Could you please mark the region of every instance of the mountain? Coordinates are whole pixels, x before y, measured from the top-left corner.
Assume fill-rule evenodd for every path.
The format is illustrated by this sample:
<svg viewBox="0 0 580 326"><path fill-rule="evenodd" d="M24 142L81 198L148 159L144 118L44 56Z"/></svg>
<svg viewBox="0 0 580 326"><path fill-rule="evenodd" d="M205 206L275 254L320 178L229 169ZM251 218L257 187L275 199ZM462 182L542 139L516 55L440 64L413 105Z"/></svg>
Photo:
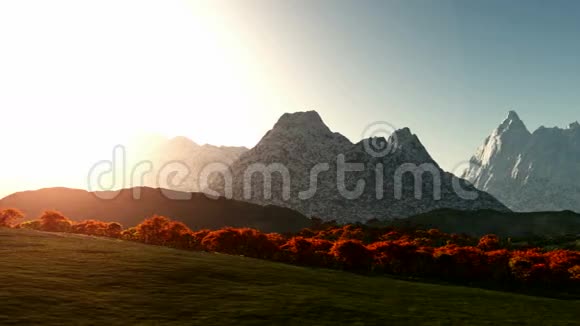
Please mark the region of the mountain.
<svg viewBox="0 0 580 326"><path fill-rule="evenodd" d="M569 210L580 213L580 126L577 122L570 124L568 128L564 129L556 127L550 128L540 127L531 134L515 111L511 111L503 123L488 137L470 160L470 165L462 176L472 183L479 189L490 193L498 198L510 208L516 211L554 211Z"/></svg>
<svg viewBox="0 0 580 326"><path fill-rule="evenodd" d="M120 190L120 192L88 192L83 190L64 188L51 188L15 193L0 200L0 208L19 208L29 220L37 217L46 210L58 210L71 219L77 221L88 219L94 219L110 222L118 222L127 227L135 226L145 219L155 214L163 215L181 221L193 229L207 228L212 229L217 229L228 226L237 227L252 227L267 232L295 232L311 225L310 220L301 214L290 209L273 206L264 206L222 198L212 199L201 193L188 193L169 190L143 187Z"/></svg>
<svg viewBox="0 0 580 326"><path fill-rule="evenodd" d="M143 186L189 192L195 192L199 191L199 187L198 176L203 169L210 164L217 163L220 170L227 169L240 155L248 150L246 147L238 147L216 146L207 144L203 145L199 145L185 137L176 137L171 139L163 141L149 149L149 151L138 159L152 162L153 171L145 176Z"/></svg>
<svg viewBox="0 0 580 326"><path fill-rule="evenodd" d="M508 209L487 193L477 190L451 174L444 172L430 156L416 135L406 128L395 131L389 138L369 138L354 144L341 134L330 131L316 111L309 111L283 115L274 126L255 147L244 153L231 166L232 183L229 187L226 178L216 177L212 180L210 188L226 196L229 189L233 198L261 204L271 204L292 208L308 216L314 216L327 220L334 219L340 222L363 222L373 218L384 219L406 217L439 208L451 208L467 210L492 209L503 211ZM454 190L454 183L462 186L477 198L461 198L460 193ZM341 173L344 163L358 163L360 171ZM272 187L264 187L264 181L271 181ZM308 193L311 185L316 185L316 191ZM386 155L374 155L386 148ZM412 178L415 171L418 178ZM360 193L353 193L357 188Z"/></svg>

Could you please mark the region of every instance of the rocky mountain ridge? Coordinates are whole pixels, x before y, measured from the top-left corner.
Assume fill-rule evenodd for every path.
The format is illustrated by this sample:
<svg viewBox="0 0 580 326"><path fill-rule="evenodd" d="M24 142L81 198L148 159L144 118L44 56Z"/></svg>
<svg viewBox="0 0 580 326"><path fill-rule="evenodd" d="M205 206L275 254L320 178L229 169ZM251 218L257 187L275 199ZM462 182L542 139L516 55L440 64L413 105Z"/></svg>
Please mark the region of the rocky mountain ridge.
<svg viewBox="0 0 580 326"><path fill-rule="evenodd" d="M513 210L526 212L537 211L554 211L569 210L580 212L580 152L580 124L576 122L569 124L568 128L554 128L541 127L530 133L515 111L510 111L507 118L487 138L471 159L469 167L462 176L479 189L491 193Z"/></svg>
<svg viewBox="0 0 580 326"><path fill-rule="evenodd" d="M364 222L373 218L382 219L406 217L440 208L450 208L466 210L491 209L506 211L506 207L487 193L477 190L460 179L442 170L431 157L418 138L407 128L397 130L388 138L368 138L354 144L341 134L330 131L316 111L308 111L283 115L274 126L255 147L244 153L231 165L232 183L230 188L224 178L213 178L210 188L223 195L231 188L233 198L261 204L272 204L295 209L308 216L315 216L327 220L334 219L340 222ZM377 152L382 148L391 149L386 155L377 157L368 152L377 146ZM346 168L358 171L341 173Z"/></svg>

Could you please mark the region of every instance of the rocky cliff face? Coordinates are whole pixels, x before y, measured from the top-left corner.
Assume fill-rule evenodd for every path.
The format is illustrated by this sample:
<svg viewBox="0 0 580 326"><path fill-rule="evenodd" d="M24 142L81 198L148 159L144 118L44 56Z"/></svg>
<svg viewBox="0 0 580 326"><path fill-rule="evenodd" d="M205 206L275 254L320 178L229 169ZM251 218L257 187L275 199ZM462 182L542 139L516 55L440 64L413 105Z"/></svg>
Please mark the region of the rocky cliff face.
<svg viewBox="0 0 580 326"><path fill-rule="evenodd" d="M511 111L506 119L484 142L470 161L470 165L462 177L473 183L478 189L491 193L513 210L521 211L573 210L580 213L580 126L577 122L570 124L567 129L541 127L531 134L516 113Z"/></svg>
<svg viewBox="0 0 580 326"><path fill-rule="evenodd" d="M231 166L232 178L232 196L237 199L263 204L273 204L293 208L309 216L316 216L327 220L335 219L341 222L362 222L374 218L383 219L405 217L439 208L452 208L468 210L485 209L507 210L505 206L487 193L479 191L452 175L443 171L431 157L416 136L407 128L396 131L389 139L380 138L366 139L354 144L340 134L331 131L315 111L284 114L275 125L255 147L241 155ZM226 195L226 182L218 176L211 184L211 188ZM378 157L369 153L375 145L378 153L381 148L389 148L388 154ZM345 169L354 171L342 173ZM271 187L266 186L271 181Z"/></svg>

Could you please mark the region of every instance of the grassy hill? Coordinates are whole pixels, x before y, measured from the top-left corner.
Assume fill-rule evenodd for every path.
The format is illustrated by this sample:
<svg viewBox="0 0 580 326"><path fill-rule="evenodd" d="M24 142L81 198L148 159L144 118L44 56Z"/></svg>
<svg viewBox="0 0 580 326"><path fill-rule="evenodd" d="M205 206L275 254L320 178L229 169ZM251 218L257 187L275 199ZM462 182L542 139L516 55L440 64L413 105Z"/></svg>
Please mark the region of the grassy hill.
<svg viewBox="0 0 580 326"><path fill-rule="evenodd" d="M332 325L341 324L364 325L399 325L494 324L567 325L578 321L580 301L549 299L462 287L409 282L382 277L370 277L336 271L305 268L235 256L183 251L116 240L18 230L0 229L0 324L118 324L251 325Z"/></svg>
<svg viewBox="0 0 580 326"><path fill-rule="evenodd" d="M509 212L500 212L491 210L463 211L448 209L440 209L404 219L400 219L389 223L401 227L435 228L447 233L463 233L475 236L481 236L487 234L496 234L501 236L520 237L547 236L557 236L575 234L580 234L580 214L569 211L555 212L531 212L527 213Z"/></svg>

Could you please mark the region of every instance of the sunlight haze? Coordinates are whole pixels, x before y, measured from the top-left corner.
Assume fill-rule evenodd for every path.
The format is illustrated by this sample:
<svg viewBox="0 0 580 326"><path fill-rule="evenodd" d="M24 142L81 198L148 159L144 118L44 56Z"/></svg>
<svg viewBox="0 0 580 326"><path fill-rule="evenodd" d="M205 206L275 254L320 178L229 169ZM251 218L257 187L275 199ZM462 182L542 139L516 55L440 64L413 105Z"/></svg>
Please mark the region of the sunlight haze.
<svg viewBox="0 0 580 326"><path fill-rule="evenodd" d="M4 116L0 136L7 157L0 168L0 195L19 190L51 186L84 187L86 173L93 163L109 158L114 145L151 134L189 137L197 143L253 147L283 113L316 109L330 128L357 142L366 126L375 121L387 121L398 128L411 127L434 158L449 171L469 158L484 138L514 108L532 130L543 124L565 126L576 119L580 100L575 89L580 71L577 62L579 25L573 13L578 13L577 3L570 1L547 9L541 1L499 3L493 2L435 1L431 2L377 1L370 6L357 7L355 1L318 1L312 2L274 1L2 1L0 2L0 107ZM538 35L548 43L538 46L534 40ZM493 8L501 14L488 15Z"/></svg>

